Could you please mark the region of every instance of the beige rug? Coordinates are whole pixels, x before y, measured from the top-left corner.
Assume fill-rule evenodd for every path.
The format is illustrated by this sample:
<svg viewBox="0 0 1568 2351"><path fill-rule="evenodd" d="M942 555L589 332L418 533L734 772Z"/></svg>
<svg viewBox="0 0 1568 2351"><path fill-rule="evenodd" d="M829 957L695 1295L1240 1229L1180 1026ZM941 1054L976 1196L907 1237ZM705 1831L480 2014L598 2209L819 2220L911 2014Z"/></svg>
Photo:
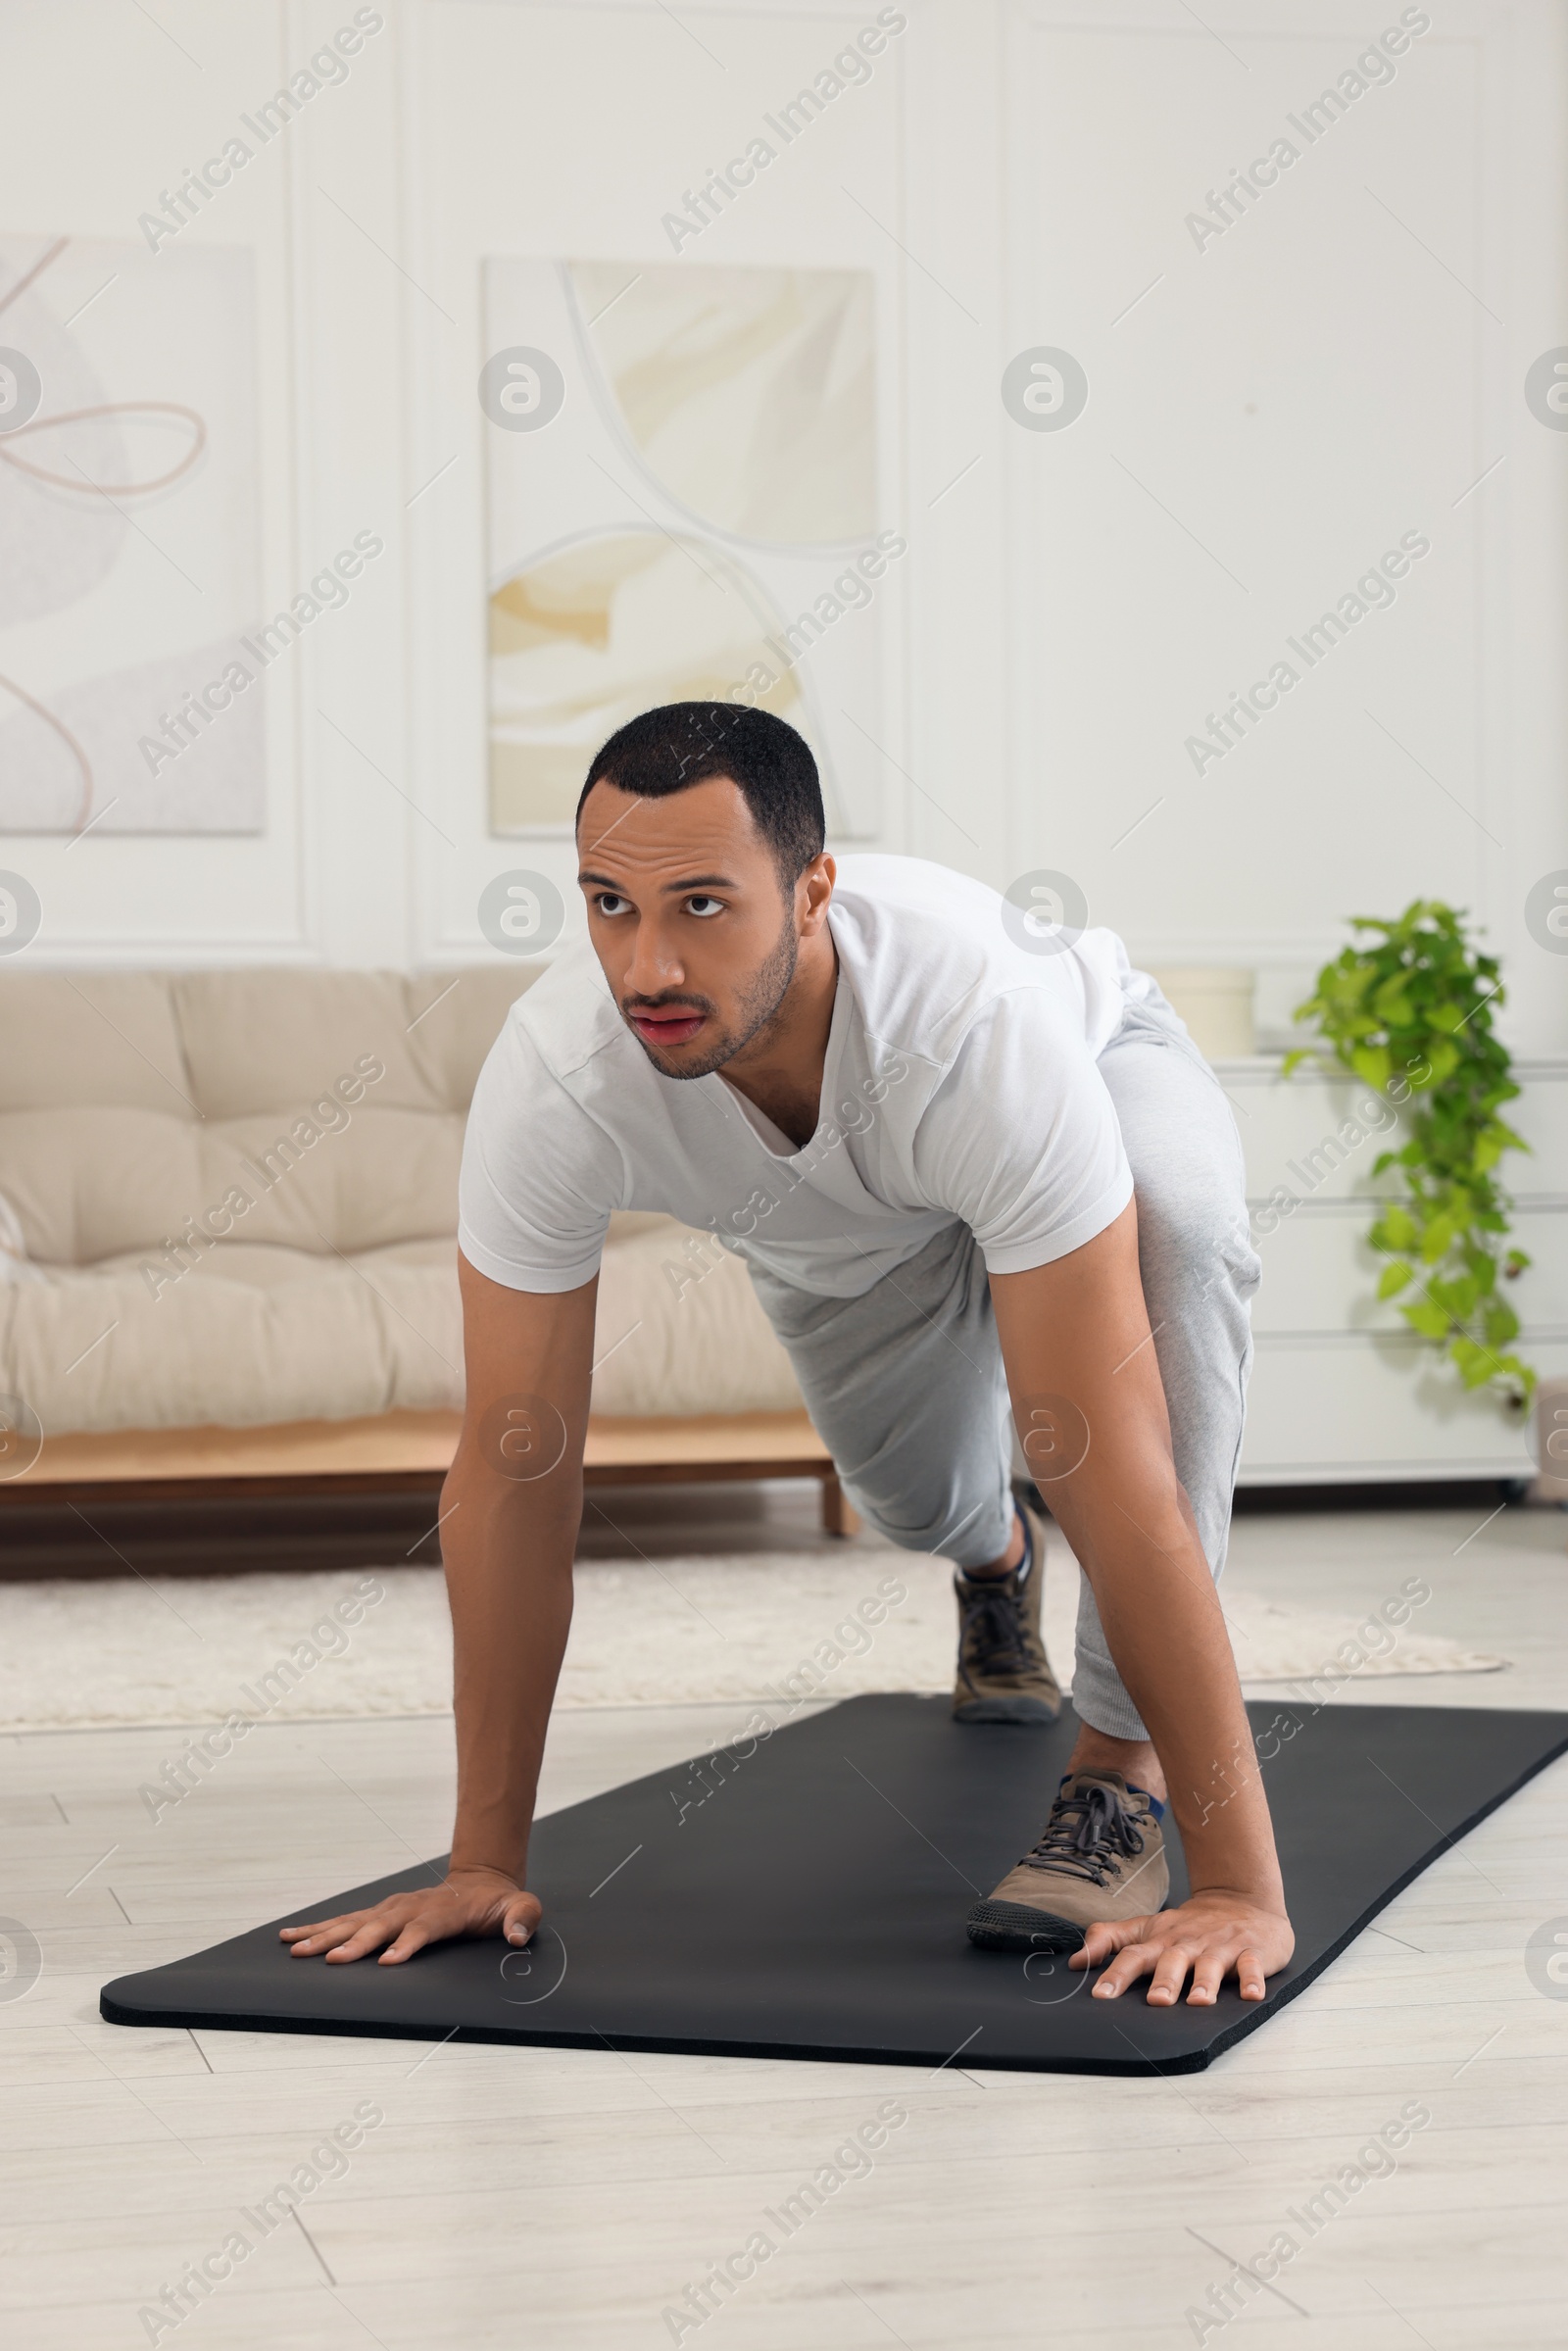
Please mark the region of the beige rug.
<svg viewBox="0 0 1568 2351"><path fill-rule="evenodd" d="M451 1644L442 1579L434 1570L401 1567L368 1572L0 1585L0 1730L218 1722L230 1713L276 1721L446 1712L450 1704ZM955 1618L947 1563L859 1543L831 1553L756 1553L578 1566L575 1615L559 1702L572 1708L717 1701L793 1702L889 1690L936 1690L951 1686ZM1423 1632L1419 1612L1373 1657L1350 1620L1286 1609L1225 1580L1221 1592L1245 1685L1319 1680L1318 1697L1351 1678L1496 1671L1506 1660ZM1070 1683L1078 1569L1062 1544L1052 1544L1044 1607L1049 1649L1058 1676Z"/></svg>

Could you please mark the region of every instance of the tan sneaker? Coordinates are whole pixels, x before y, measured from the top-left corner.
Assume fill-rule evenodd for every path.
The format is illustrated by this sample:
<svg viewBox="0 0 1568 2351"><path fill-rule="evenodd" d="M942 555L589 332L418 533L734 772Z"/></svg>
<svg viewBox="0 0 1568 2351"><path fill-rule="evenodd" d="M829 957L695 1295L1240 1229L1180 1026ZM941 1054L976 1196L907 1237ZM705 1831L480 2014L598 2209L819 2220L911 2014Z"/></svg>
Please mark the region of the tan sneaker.
<svg viewBox="0 0 1568 2351"><path fill-rule="evenodd" d="M1049 1821L1034 1848L968 1916L969 1939L987 1948L1069 1952L1081 1947L1088 1925L1155 1913L1163 1907L1170 1886L1160 1824L1163 1808L1142 1789L1130 1789L1118 1772L1095 1769L1064 1778Z"/></svg>
<svg viewBox="0 0 1568 2351"><path fill-rule="evenodd" d="M954 1720L970 1724L1047 1722L1054 1719L1060 1708L1060 1691L1049 1664L1040 1632L1041 1596L1046 1546L1043 1522L1035 1512L1020 1507L1025 1539L1024 1557L1017 1568L1002 1576L973 1578L960 1568L954 1573L959 1622L957 1668L953 1707Z"/></svg>

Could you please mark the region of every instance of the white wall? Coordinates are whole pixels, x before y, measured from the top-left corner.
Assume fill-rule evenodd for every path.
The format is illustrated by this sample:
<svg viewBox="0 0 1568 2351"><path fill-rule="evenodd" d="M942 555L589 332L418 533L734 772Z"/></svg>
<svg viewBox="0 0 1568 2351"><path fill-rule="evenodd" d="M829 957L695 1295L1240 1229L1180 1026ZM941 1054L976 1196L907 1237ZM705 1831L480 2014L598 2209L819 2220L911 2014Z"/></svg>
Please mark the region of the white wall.
<svg viewBox="0 0 1568 2351"><path fill-rule="evenodd" d="M864 266L878 277L886 508L912 551L868 623L887 630L886 842L1005 880L1037 865L1067 870L1143 959L1254 963L1266 1014L1288 1004L1349 913L1435 892L1475 906L1509 958L1514 1042L1539 1054L1568 1048L1568 969L1524 935L1525 892L1568 856L1562 661L1567 441L1524 407L1523 371L1564 324L1564 12L1553 4L1439 7L1431 30L1227 233L1197 248L1184 217L1358 54L1383 20L1335 1L1231 0L1210 34L1175 0L1103 10L1038 0L908 0L909 29L695 247L694 259ZM364 527L388 539L388 559L271 673L271 822L265 839L7 838L0 851L44 899L39 959L445 961L486 955L473 912L482 883L520 855L485 833L480 257L487 251L667 259L660 216L874 14L872 7L521 6L499 0L383 0L387 29L181 236L248 244L257 256L268 609ZM0 29L0 223L8 232L135 236L137 215L353 13L346 0L12 1ZM1196 774L1184 740L1408 529L1433 543L1398 592L1222 760ZM998 397L1003 366L1031 344L1065 346L1088 370L1089 408L1065 432L1023 431ZM564 844L535 860L568 878Z"/></svg>

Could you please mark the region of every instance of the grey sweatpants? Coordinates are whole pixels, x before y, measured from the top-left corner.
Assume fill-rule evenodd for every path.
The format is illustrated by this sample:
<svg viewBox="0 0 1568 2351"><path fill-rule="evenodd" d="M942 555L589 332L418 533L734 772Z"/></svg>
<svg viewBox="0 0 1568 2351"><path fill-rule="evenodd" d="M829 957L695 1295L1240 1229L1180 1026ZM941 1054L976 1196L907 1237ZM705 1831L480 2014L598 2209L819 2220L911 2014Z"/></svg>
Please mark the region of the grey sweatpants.
<svg viewBox="0 0 1568 2351"><path fill-rule="evenodd" d="M855 1505L892 1543L976 1567L999 1557L1010 1538L1012 1443L1008 1396L983 1256L968 1228L957 1222L860 1298L846 1299L806 1293L753 1262L755 1291L790 1356L807 1404ZM1241 1149L1226 1096L1169 1006L1160 999L1133 1004L1098 1064L1114 1103L1134 1180L1142 1281L1169 1414L1176 1471L1190 1499L1210 1570L1217 1578L1224 1564L1251 1348L1249 1302L1261 1271L1250 1242ZM1079 1718L1109 1736L1142 1739L1148 1733L1116 1670L1087 1578L1081 1584L1073 1703Z"/></svg>

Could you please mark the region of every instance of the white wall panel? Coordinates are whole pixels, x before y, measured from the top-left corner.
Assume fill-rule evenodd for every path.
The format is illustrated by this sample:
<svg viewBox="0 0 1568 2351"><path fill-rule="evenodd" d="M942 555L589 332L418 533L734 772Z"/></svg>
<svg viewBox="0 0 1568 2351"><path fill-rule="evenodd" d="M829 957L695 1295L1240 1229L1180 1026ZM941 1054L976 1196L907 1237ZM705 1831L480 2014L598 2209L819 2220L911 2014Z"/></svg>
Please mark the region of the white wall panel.
<svg viewBox="0 0 1568 2351"><path fill-rule="evenodd" d="M88 0L72 12L25 4L6 12L0 92L0 219L9 234L142 241L138 220L186 170L220 149L240 117L276 87L291 53L280 12L271 7L184 15L188 56L136 11ZM301 664L283 661L265 678L269 742L269 827L262 837L0 836L0 860L29 877L44 906L39 960L154 962L321 955L306 916L311 823L303 804L300 755ZM263 587L270 603L294 593L303 561L298 493L303 427L296 329L297 255L293 233L293 176L299 158L288 133L264 150L178 234L181 245L244 246L254 256ZM182 601L190 589L168 565L150 566L148 594ZM326 96L350 112L366 101L368 75ZM134 519L155 542L159 517L152 512Z"/></svg>
<svg viewBox="0 0 1568 2351"><path fill-rule="evenodd" d="M1100 13L1021 0L1006 13L1009 342L1068 348L1091 379L1087 411L1063 432L1013 432L1008 453L1015 863L1065 869L1145 960L1245 962L1281 974L1281 1001L1340 940L1346 915L1438 894L1476 909L1522 967L1512 1029L1534 1051L1560 1051L1568 1032L1568 989L1523 927L1529 883L1567 855L1561 780L1516 767L1510 747L1556 725L1558 663L1514 664L1506 630L1512 585L1562 610L1541 571L1542 532L1562 531L1563 465L1521 393L1529 361L1563 334L1550 279L1560 228L1541 226L1540 173L1562 171L1562 125L1539 86L1558 67L1563 22L1552 10L1446 9L1375 85L1308 145L1299 110L1367 49L1371 23L1342 6L1239 5L1218 16L1157 6ZM1312 667L1289 645L1408 531L1431 542L1395 592ZM1186 742L1279 659L1299 678L1226 755L1196 769ZM1217 235L1188 225L1226 178L1284 134L1299 155ZM1523 167L1505 93L1526 85L1539 140Z"/></svg>
<svg viewBox="0 0 1568 2351"><path fill-rule="evenodd" d="M1487 314L1461 284L1481 276L1477 43L1430 34L1312 148L1287 118L1351 61L1359 43L1308 14L1244 50L1248 71L1199 25L1075 27L1019 14L1011 29L1010 214L1034 232L1014 281L1016 340L1062 343L1083 361L1093 386L1088 411L1069 431L1014 436L1019 584L1013 669L1035 835L1152 957L1308 955L1340 907L1351 839L1356 889L1375 906L1402 903L1417 868L1429 892L1474 903L1486 869L1476 533L1486 503L1453 504L1487 463L1478 370ZM1313 670L1290 644L1408 531L1432 549ZM1227 173L1283 133L1303 153L1247 214L1197 249L1186 220ZM1187 739L1211 734L1205 717L1282 660L1301 678L1245 739L1196 773ZM1383 194L1455 272L1433 261L1378 201Z"/></svg>
<svg viewBox="0 0 1568 2351"><path fill-rule="evenodd" d="M414 486L457 459L410 513L412 768L454 842L429 844L417 866L417 945L421 960L461 959L485 953L473 910L484 882L505 868L533 867L553 878L580 922L569 842L489 838L485 827L484 479L486 423L474 388L483 359L480 266L487 254L667 264L673 253L662 220L709 167L741 150L765 117L812 77L874 12L703 12L690 35L659 9L628 9L613 16L614 65L606 63L607 18L558 9L436 0L410 19L405 93L416 171L408 183L407 267L451 319L406 289L404 329ZM893 40L866 84L845 91L681 257L704 265L859 268L876 278L883 520L900 520L902 348L898 99L905 58ZM842 624L883 631L887 696L886 844L902 846L905 756L899 634L908 559L871 607ZM582 499L590 514L606 488L585 466Z"/></svg>

